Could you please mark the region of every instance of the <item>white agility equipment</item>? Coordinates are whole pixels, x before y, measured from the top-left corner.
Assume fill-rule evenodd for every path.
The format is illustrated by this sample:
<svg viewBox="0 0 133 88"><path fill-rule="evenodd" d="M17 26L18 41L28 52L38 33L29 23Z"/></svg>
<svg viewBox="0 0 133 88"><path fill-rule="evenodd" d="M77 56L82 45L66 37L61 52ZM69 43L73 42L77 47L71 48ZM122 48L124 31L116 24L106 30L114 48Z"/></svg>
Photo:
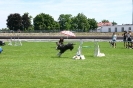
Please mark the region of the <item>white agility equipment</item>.
<svg viewBox="0 0 133 88"><path fill-rule="evenodd" d="M9 41L8 45L11 46L12 46L12 37Z"/></svg>
<svg viewBox="0 0 133 88"><path fill-rule="evenodd" d="M95 42L95 46L94 55L96 57L101 57L105 56L105 54L100 52L100 48L97 42Z"/></svg>
<svg viewBox="0 0 133 88"><path fill-rule="evenodd" d="M22 46L21 40L18 39L13 41L15 42L14 46Z"/></svg>
<svg viewBox="0 0 133 88"><path fill-rule="evenodd" d="M21 40L20 40L18 35L16 35L16 37L18 37L18 39L15 39L15 37L14 38L14 46L22 46ZM13 44L13 40L11 36L11 40L10 38L8 45L12 46ZM15 36L15 33L14 35Z"/></svg>
<svg viewBox="0 0 133 88"><path fill-rule="evenodd" d="M13 32L10 37L11 37L9 40L8 46L9 45L10 46L14 45L12 44L12 40ZM11 32L12 32L12 31L11 30Z"/></svg>
<svg viewBox="0 0 133 88"><path fill-rule="evenodd" d="M82 56L82 46L83 42L84 41L80 40L80 44L77 52L75 56L73 56L73 59L80 59L84 60L85 58L83 54Z"/></svg>
<svg viewBox="0 0 133 88"><path fill-rule="evenodd" d="M18 39L14 39L15 43L14 46L22 46L21 39L20 41L19 37L17 33L16 35Z"/></svg>

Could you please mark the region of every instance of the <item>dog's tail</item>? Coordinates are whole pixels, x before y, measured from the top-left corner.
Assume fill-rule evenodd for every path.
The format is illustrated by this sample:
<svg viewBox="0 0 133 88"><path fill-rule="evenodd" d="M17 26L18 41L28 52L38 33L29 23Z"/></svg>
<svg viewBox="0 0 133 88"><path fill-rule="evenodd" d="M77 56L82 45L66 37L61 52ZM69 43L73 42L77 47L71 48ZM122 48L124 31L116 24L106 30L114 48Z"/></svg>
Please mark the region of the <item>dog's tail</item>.
<svg viewBox="0 0 133 88"><path fill-rule="evenodd" d="M68 43L68 45L77 45L73 43L72 43Z"/></svg>

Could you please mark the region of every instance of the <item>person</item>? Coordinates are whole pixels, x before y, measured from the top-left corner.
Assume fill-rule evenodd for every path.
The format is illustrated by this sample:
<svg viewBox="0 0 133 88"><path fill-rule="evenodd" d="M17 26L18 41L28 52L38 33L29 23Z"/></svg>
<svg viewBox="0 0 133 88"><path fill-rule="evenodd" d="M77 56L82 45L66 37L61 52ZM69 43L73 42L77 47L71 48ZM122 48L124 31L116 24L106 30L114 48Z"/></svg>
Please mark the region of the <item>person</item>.
<svg viewBox="0 0 133 88"><path fill-rule="evenodd" d="M63 37L61 37L58 43L63 45L64 41Z"/></svg>
<svg viewBox="0 0 133 88"><path fill-rule="evenodd" d="M128 45L127 43L127 47L128 49L130 45L132 48L132 43L131 34L131 30L129 30L127 34L127 39Z"/></svg>
<svg viewBox="0 0 133 88"><path fill-rule="evenodd" d="M63 45L64 41L63 37L61 37L58 42L56 42L57 47L59 45Z"/></svg>
<svg viewBox="0 0 133 88"><path fill-rule="evenodd" d="M112 42L114 43L113 46L115 48L116 48L116 44L117 36L115 32L114 32L112 36Z"/></svg>
<svg viewBox="0 0 133 88"><path fill-rule="evenodd" d="M127 31L123 31L125 32L121 35L123 36L124 47L126 47L127 43L126 45L127 41Z"/></svg>
<svg viewBox="0 0 133 88"><path fill-rule="evenodd" d="M57 43L56 41L57 48L56 46L56 50L58 50L58 48L64 46L63 42L64 44L64 40L62 36Z"/></svg>

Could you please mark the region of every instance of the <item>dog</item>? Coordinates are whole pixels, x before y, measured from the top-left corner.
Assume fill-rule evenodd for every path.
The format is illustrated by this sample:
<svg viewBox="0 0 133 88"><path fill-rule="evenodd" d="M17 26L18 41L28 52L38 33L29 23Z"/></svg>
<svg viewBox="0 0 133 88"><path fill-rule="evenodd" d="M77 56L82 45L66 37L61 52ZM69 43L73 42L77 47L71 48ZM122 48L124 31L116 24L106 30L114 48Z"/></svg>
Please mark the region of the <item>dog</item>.
<svg viewBox="0 0 133 88"><path fill-rule="evenodd" d="M129 44L126 44L126 48L133 49L133 42L130 43L132 44L127 45Z"/></svg>
<svg viewBox="0 0 133 88"><path fill-rule="evenodd" d="M0 41L0 45L3 46L5 45L5 42L4 41Z"/></svg>
<svg viewBox="0 0 133 88"><path fill-rule="evenodd" d="M60 57L65 51L70 49L70 51L72 51L74 47L73 45L76 45L72 43L69 43L65 45L61 44L57 45L57 48L55 49L60 50L58 54L56 54Z"/></svg>
<svg viewBox="0 0 133 88"><path fill-rule="evenodd" d="M114 42L113 41L109 41L110 46L113 47L114 47Z"/></svg>

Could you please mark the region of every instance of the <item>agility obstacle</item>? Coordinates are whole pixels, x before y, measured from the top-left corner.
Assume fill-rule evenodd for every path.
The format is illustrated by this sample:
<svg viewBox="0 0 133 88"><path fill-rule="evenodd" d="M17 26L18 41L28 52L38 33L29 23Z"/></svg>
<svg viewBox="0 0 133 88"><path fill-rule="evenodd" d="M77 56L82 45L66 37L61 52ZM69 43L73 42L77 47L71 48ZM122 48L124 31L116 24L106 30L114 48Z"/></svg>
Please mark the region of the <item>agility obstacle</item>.
<svg viewBox="0 0 133 88"><path fill-rule="evenodd" d="M9 41L8 45L11 46L12 46L12 37Z"/></svg>
<svg viewBox="0 0 133 88"><path fill-rule="evenodd" d="M75 56L73 56L73 59L80 59L84 60L85 58L83 54L82 56L82 46L83 42L80 38L80 44L78 48L78 50Z"/></svg>
<svg viewBox="0 0 133 88"><path fill-rule="evenodd" d="M98 42L94 40L94 44L95 42L94 47L95 45L94 53L94 57L101 57L105 56L105 54L100 52L100 48Z"/></svg>
<svg viewBox="0 0 133 88"><path fill-rule="evenodd" d="M16 36L14 32L14 34L11 34L14 35L14 40L15 41L13 41L12 37L12 35L11 37L9 41L8 45L11 46L13 45L13 43L14 42L14 45L15 46L22 46L21 39L20 41L19 36L17 33ZM18 38L18 39L15 39L15 37Z"/></svg>

